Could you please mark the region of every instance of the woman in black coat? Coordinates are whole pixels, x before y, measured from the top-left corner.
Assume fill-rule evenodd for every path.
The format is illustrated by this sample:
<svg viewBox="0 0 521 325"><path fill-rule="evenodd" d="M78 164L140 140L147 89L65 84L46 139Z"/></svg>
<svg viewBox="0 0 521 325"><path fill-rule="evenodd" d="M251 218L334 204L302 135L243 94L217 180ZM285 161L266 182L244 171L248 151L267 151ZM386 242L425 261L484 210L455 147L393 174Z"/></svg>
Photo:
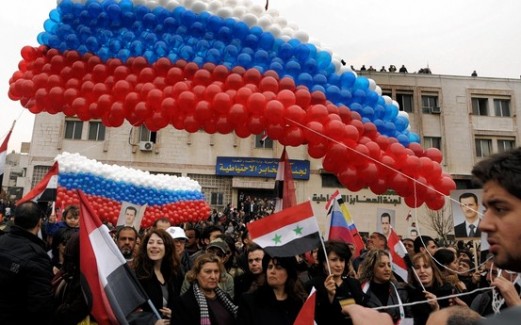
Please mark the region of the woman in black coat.
<svg viewBox="0 0 521 325"><path fill-rule="evenodd" d="M359 279L362 285L362 289L366 296L366 305L371 308L395 305L402 305L403 302L407 302L407 291L405 287L397 282L393 275L391 263L391 257L389 252L380 249L376 249L368 252L364 260L360 266L359 275ZM391 316L394 323L397 323L406 317L410 317L409 309L402 306L398 307L384 309L379 311L387 313Z"/></svg>
<svg viewBox="0 0 521 325"><path fill-rule="evenodd" d="M409 298L409 302L422 301L430 300L427 302L411 306L411 309L415 325L425 325L431 312L450 306L450 299L436 300L438 298L451 295L455 290L453 286L444 282L440 272L430 255L426 253L418 253L412 257L413 272L410 275L411 278L409 282L412 285L408 292Z"/></svg>
<svg viewBox="0 0 521 325"><path fill-rule="evenodd" d="M195 325L205 324L236 325L237 306L233 304L230 297L217 286L223 272L226 272L220 259L217 255L210 253L206 253L197 257L192 268L187 274L186 278L191 285L189 290L174 300L172 314L172 324Z"/></svg>
<svg viewBox="0 0 521 325"><path fill-rule="evenodd" d="M318 325L335 324L351 324L351 320L341 313L341 304L350 304L355 303L360 305L364 305L364 296L359 281L348 276L349 268L348 264L351 257L351 251L346 243L339 241L327 241L325 244L326 256L323 249L319 249L318 254L318 258L322 273L321 275L315 277L306 283L306 288L309 292L313 286L317 291L315 315L315 319ZM328 266L327 259L331 268L331 274L329 274Z"/></svg>
<svg viewBox="0 0 521 325"><path fill-rule="evenodd" d="M244 294L240 300L238 318L238 325L293 325L296 318L307 296L307 295L297 275L297 260L293 257L272 257L266 254L263 260L263 269L266 275L266 283L253 292Z"/></svg>
<svg viewBox="0 0 521 325"><path fill-rule="evenodd" d="M163 317L170 318L171 314L172 305L174 298L180 294L180 290L183 278L179 260L175 252L174 244L171 235L164 230L160 229L152 229L143 239L133 266L137 277L142 286L155 307ZM151 308L148 304L144 304L142 307L145 312L150 312Z"/></svg>

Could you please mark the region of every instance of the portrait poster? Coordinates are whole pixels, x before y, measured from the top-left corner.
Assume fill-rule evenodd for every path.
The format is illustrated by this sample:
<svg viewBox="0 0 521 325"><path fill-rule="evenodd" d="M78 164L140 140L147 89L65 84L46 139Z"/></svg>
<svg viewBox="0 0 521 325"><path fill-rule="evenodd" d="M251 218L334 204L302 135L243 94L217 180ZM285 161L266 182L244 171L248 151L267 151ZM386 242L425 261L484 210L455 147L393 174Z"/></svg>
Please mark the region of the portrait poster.
<svg viewBox="0 0 521 325"><path fill-rule="evenodd" d="M454 234L456 239L467 240L479 240L482 235L478 227L483 213L483 209L481 203L482 189L464 189L462 190L455 190L450 194L454 229Z"/></svg>
<svg viewBox="0 0 521 325"><path fill-rule="evenodd" d="M121 209L120 212L117 223L117 226L128 226L133 227L139 232L142 219L146 209L147 205L139 205L124 201L122 201Z"/></svg>
<svg viewBox="0 0 521 325"><path fill-rule="evenodd" d="M387 209L379 208L377 209L376 222L376 231L383 234L387 238L389 237L391 226L395 229L395 221L396 221L395 217L396 211L391 209Z"/></svg>

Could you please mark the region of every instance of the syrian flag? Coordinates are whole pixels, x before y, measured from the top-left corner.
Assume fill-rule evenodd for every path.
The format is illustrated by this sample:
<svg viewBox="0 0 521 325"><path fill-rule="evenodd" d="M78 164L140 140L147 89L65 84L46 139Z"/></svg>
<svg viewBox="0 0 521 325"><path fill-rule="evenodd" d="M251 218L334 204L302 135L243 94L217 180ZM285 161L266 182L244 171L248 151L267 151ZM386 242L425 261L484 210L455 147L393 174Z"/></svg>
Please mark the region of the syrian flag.
<svg viewBox="0 0 521 325"><path fill-rule="evenodd" d="M281 212L265 217L262 219L248 224L247 227L252 240L263 248L271 256L283 257L294 256L311 250L317 247L321 241L319 228L309 200L303 203L281 211Z"/></svg>
<svg viewBox="0 0 521 325"><path fill-rule="evenodd" d="M277 172L275 185L276 199L275 207L274 212L278 212L288 208L296 205L296 199L295 186L292 173L291 165L289 161L287 153L285 147L280 159Z"/></svg>
<svg viewBox="0 0 521 325"><path fill-rule="evenodd" d="M2 189L3 178L5 170L7 152L8 144L12 131L14 127L14 123L13 121L13 125L9 131L2 144L0 147L0 193Z"/></svg>
<svg viewBox="0 0 521 325"><path fill-rule="evenodd" d="M78 191L80 203L80 269L82 277L82 288L92 315L100 325L129 324L125 317L148 300L146 294L141 288L139 283L128 266L126 261L111 236L108 229L100 220L82 192Z"/></svg>
<svg viewBox="0 0 521 325"><path fill-rule="evenodd" d="M325 238L329 240L338 240L353 244L356 247L354 257L359 256L361 250L364 246L364 242L357 229L353 221L349 211L338 190L336 190L327 203L326 208L328 211L329 226L326 230Z"/></svg>
<svg viewBox="0 0 521 325"><path fill-rule="evenodd" d="M59 167L56 161L51 168L41 181L28 193L17 202L17 206L18 205L24 202L31 201L37 202L41 201L43 202L56 201L56 194L58 185L58 181Z"/></svg>
<svg viewBox="0 0 521 325"><path fill-rule="evenodd" d="M293 325L316 325L315 318L316 295L316 291L315 287L312 287L311 291L308 297L304 303L295 320Z"/></svg>
<svg viewBox="0 0 521 325"><path fill-rule="evenodd" d="M391 232L388 239L388 244L389 250L391 257L392 269L394 273L401 277L403 281L408 282L408 270L404 258L407 253L407 251L405 247L395 231L391 226Z"/></svg>

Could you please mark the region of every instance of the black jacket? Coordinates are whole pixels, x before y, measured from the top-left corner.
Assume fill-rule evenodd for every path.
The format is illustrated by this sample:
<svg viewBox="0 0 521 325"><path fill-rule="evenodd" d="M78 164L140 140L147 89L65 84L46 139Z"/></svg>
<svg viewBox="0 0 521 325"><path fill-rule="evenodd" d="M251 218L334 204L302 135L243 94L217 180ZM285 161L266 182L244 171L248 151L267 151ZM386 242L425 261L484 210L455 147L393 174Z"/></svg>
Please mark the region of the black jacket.
<svg viewBox="0 0 521 325"><path fill-rule="evenodd" d="M355 303L361 305L365 305L364 295L358 280L349 277L345 277L342 284L337 289L333 303L329 302L328 294L324 284L326 277L322 275L314 278L305 284L306 289L309 293L314 286L317 291L315 315L315 319L318 325L337 324L352 324L351 320L343 314L341 312L341 307L339 301L345 299L354 299Z"/></svg>
<svg viewBox="0 0 521 325"><path fill-rule="evenodd" d="M200 325L200 308L195 297L194 291L191 285L190 288L182 295L175 298L173 303L171 324L196 325ZM215 316L209 307L209 313L211 324L217 324L216 316Z"/></svg>
<svg viewBox="0 0 521 325"><path fill-rule="evenodd" d="M45 245L43 241L33 234L17 226L12 226L9 233L0 236L0 324L4 325L17 324L50 324L53 306L52 280L53 276L51 262L49 257L44 249Z"/></svg>
<svg viewBox="0 0 521 325"><path fill-rule="evenodd" d="M255 292L243 294L240 300L238 315L238 325L293 325L296 318L303 304L303 302L288 297L285 301L277 301L277 300L273 291L269 286L265 285L256 290Z"/></svg>
<svg viewBox="0 0 521 325"><path fill-rule="evenodd" d="M144 279L139 279L139 281L145 291L157 310L163 307L163 295L161 287L161 284L154 273L152 277ZM166 282L169 297L167 307L172 309L172 305L175 298L180 295L180 291L182 282L182 276L173 276L169 279ZM151 309L147 302L141 306L145 312L150 312Z"/></svg>
<svg viewBox="0 0 521 325"><path fill-rule="evenodd" d="M426 302L421 304L411 306L411 310L415 325L425 325L429 316L432 311L432 309L429 304ZM429 292L433 294L438 298L451 295L453 293L454 287L449 284L445 284L440 287L428 287L424 289ZM409 298L409 302L422 301L426 301L425 294L421 288L417 288L409 287L408 294ZM438 300L438 302L440 309L445 308L449 306L449 299L444 299L442 300Z"/></svg>

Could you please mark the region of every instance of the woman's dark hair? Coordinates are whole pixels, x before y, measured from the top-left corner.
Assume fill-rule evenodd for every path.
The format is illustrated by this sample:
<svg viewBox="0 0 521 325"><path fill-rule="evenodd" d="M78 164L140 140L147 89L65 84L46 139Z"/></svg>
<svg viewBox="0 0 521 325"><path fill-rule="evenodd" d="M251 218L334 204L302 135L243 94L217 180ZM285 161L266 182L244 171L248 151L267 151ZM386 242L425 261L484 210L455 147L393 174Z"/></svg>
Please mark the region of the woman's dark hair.
<svg viewBox="0 0 521 325"><path fill-rule="evenodd" d="M162 239L165 247L165 253L161 265L161 271L164 277L181 275L181 271L179 258L175 252L174 242L170 234L162 229L152 228L144 237L139 248L139 250L134 263L134 268L138 279L146 279L151 278L154 274L154 261L150 260L147 254L147 244L151 236L155 234Z"/></svg>
<svg viewBox="0 0 521 325"><path fill-rule="evenodd" d="M455 253L452 250L444 248L441 248L437 250L433 256L434 260L444 266L447 266L454 261L457 257Z"/></svg>
<svg viewBox="0 0 521 325"><path fill-rule="evenodd" d="M295 257L272 257L265 253L262 264L263 266L264 273L267 273L268 269L268 265L271 260L273 264L280 266L286 270L288 276L285 285L285 291L289 298L293 299L297 301L303 302L307 299L307 294L305 290L303 285L298 277L298 264ZM269 287L268 281L264 284Z"/></svg>
<svg viewBox="0 0 521 325"><path fill-rule="evenodd" d="M66 246L72 235L78 233L78 228L60 228L55 233L52 238L52 242L51 247L52 257L51 261L53 266L60 268L61 266L59 263L59 245L62 244Z"/></svg>
<svg viewBox="0 0 521 325"><path fill-rule="evenodd" d="M343 258L345 262L345 266L344 271L342 275L345 276L349 271L349 262L352 256L352 254L347 243L340 241L332 240L325 242L325 249L328 256L332 251L341 258ZM320 265L324 271L324 275L326 275L326 271L323 267L326 262L327 257L324 252L324 249L319 249L317 254L318 260Z"/></svg>

